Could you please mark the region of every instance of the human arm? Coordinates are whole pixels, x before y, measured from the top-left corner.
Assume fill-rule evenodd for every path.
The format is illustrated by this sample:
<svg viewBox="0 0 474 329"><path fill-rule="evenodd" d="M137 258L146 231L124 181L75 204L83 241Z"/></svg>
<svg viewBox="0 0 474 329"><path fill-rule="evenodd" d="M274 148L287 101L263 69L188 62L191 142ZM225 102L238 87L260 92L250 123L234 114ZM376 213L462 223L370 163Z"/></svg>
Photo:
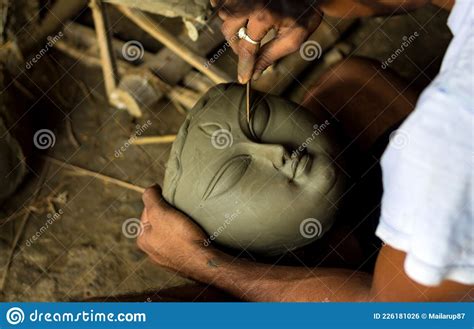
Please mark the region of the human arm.
<svg viewBox="0 0 474 329"><path fill-rule="evenodd" d="M235 53L239 56L238 69L238 78L240 83L245 83L252 78L256 81L266 68L285 56L298 50L301 46L320 24L324 15L342 18L353 18L380 15L402 14L417 9L431 3L449 10L453 5L455 0L338 0L303 1L297 2L291 1L291 6L284 0L263 1L233 0L212 0L212 4L218 7L218 12L223 21L222 32ZM270 29L275 29L276 37L262 47L237 38L236 34L241 27L247 27L247 33L250 38L258 42L262 40ZM294 10L290 13L285 10L290 7ZM264 5L271 2L271 6Z"/></svg>
<svg viewBox="0 0 474 329"><path fill-rule="evenodd" d="M139 247L147 253L153 261L162 266L192 279L216 286L243 300L254 301L457 301L468 298L468 294L471 287L446 280L438 287L428 287L417 284L404 273L403 265L406 254L387 246L383 247L378 258L374 276L362 272L336 268L317 268L276 266L239 259L226 254L211 246L205 246L206 235L191 219L165 202L158 188L149 188L143 196L145 207L142 215L143 231L138 240Z"/></svg>

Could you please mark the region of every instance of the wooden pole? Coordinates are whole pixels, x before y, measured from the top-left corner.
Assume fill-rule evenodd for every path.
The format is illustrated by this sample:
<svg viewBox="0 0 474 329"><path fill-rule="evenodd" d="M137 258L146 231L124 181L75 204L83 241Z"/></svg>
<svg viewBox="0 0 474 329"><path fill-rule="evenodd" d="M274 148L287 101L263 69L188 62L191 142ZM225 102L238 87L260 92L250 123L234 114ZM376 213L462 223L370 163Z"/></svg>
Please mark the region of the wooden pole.
<svg viewBox="0 0 474 329"><path fill-rule="evenodd" d="M70 164L64 162L48 156L44 156L45 160L51 163L67 169L73 173L79 175L88 176L104 181L102 182L111 183L123 187L127 189L135 191L142 194L145 190L145 188L123 181L118 179L101 174L91 170L86 169Z"/></svg>
<svg viewBox="0 0 474 329"><path fill-rule="evenodd" d="M152 136L138 137L133 140L133 144L137 145L156 144L168 144L174 142L176 138L176 135L164 135L162 136Z"/></svg>
<svg viewBox="0 0 474 329"><path fill-rule="evenodd" d="M108 27L107 17L105 5L103 4L101 0L91 0L89 5L92 11L94 23L96 31L99 46L104 78L105 87L109 101L113 103L111 96L116 89L118 77L116 65L111 43L110 32L107 27Z"/></svg>
<svg viewBox="0 0 474 329"><path fill-rule="evenodd" d="M229 76L214 66L210 66L206 65L207 61L204 57L199 56L190 49L177 40L174 36L154 21L146 14L139 10L119 5L115 5L118 9L121 12L138 26L149 34L158 41L175 53L189 64L210 78L216 84L230 82L231 80Z"/></svg>
<svg viewBox="0 0 474 329"><path fill-rule="evenodd" d="M201 93L193 91L191 89L178 86L171 86L153 74L147 69L138 69L134 67L126 62L119 60L117 63L117 69L120 74L124 75L128 72L142 70L144 75L162 92L171 100L177 102L189 110L195 105L201 96ZM60 40L55 45L56 48L71 57L86 64L84 65L102 67L102 60L96 57L78 49L64 41Z"/></svg>

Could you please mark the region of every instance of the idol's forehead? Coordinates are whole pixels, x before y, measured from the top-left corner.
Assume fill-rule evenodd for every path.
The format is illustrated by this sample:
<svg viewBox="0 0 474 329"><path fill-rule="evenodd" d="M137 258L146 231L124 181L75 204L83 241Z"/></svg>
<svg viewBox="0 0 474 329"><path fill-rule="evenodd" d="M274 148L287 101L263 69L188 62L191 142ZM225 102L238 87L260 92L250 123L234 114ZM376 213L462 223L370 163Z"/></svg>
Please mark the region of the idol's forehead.
<svg viewBox="0 0 474 329"><path fill-rule="evenodd" d="M242 110L245 110L244 106L245 104L245 88L238 85L219 85L209 90L207 94L200 100L193 110L197 115L198 113L200 118L201 116L208 117L211 115L228 115L232 113L238 113Z"/></svg>
<svg viewBox="0 0 474 329"><path fill-rule="evenodd" d="M214 87L208 91L190 112L190 127L208 122L225 121L229 121L245 119L246 115L246 88L239 84L223 84ZM295 109L300 107L296 104L280 97L271 95L266 95L257 91L252 91L251 96L251 112L256 111L261 103L264 103L270 107L270 111L277 111L285 115L295 114ZM299 112L307 112L307 109L299 109Z"/></svg>

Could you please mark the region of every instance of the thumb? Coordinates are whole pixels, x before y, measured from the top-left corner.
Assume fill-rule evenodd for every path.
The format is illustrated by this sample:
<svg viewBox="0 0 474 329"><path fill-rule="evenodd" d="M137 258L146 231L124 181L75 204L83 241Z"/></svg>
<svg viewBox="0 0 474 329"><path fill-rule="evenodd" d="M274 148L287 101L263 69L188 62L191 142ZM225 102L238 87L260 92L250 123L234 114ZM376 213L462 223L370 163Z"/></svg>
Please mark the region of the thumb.
<svg viewBox="0 0 474 329"><path fill-rule="evenodd" d="M149 211L157 211L155 210L163 211L167 211L170 206L162 196L162 188L157 184L146 189L142 196L142 198L145 208Z"/></svg>

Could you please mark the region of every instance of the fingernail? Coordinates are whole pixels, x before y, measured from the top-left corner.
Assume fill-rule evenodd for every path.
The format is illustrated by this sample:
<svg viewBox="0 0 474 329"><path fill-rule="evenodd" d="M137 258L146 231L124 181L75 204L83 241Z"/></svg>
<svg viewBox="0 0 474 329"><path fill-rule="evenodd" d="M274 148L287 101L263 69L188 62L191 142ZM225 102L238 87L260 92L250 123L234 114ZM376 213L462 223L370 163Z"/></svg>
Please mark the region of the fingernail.
<svg viewBox="0 0 474 329"><path fill-rule="evenodd" d="M261 77L262 73L262 71L257 71L253 74L252 79L253 80L257 80Z"/></svg>
<svg viewBox="0 0 474 329"><path fill-rule="evenodd" d="M238 75L238 79L239 83L244 84L244 81L242 76L240 75Z"/></svg>

